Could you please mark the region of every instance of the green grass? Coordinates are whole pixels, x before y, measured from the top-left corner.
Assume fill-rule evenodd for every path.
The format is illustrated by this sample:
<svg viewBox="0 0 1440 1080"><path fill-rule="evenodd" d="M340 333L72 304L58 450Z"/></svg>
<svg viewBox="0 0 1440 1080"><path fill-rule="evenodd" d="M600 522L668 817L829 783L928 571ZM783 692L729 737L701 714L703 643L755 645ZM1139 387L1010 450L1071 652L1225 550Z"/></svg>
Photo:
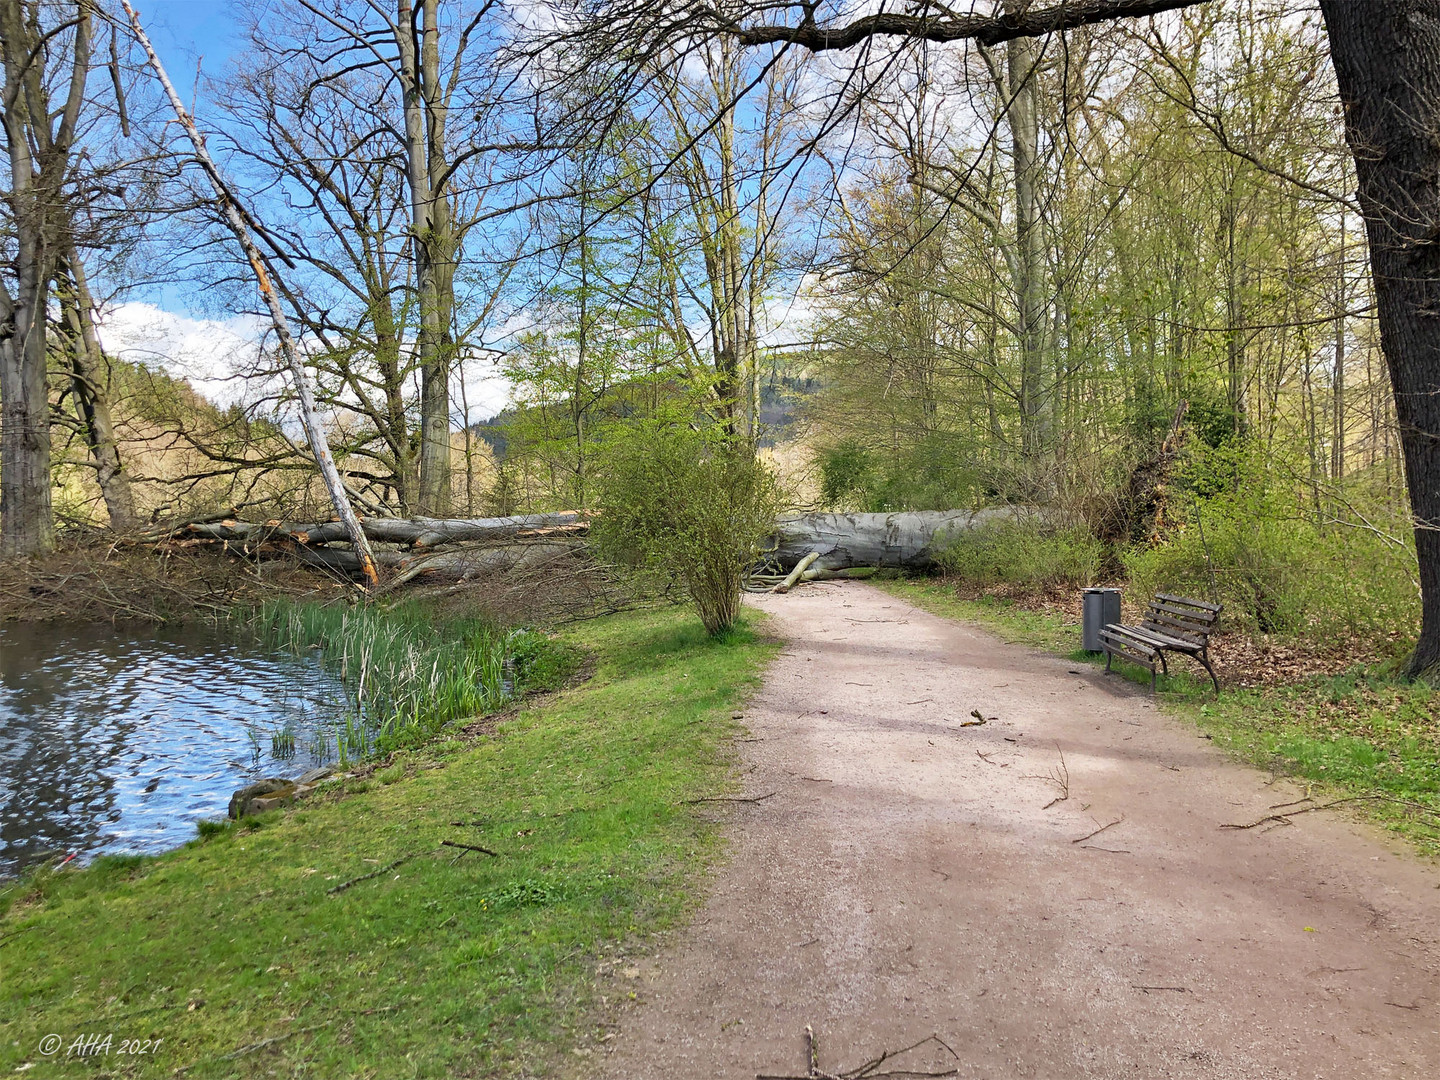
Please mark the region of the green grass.
<svg viewBox="0 0 1440 1080"><path fill-rule="evenodd" d="M1237 757L1268 770L1302 780L1317 799L1382 795L1361 805L1365 817L1404 836L1426 854L1440 854L1440 693L1426 684L1400 682L1387 670L1358 667L1341 675L1311 677L1291 683L1261 688L1225 688L1216 702L1208 677L1184 670L1188 662L1181 658L1172 665L1175 676L1160 679L1157 696L1167 710L1189 721ZM956 597L953 587L932 579L884 581L881 587L927 611L979 624L1007 641L1056 652L1074 661L1104 665L1104 656L1079 650L1080 624L993 598L972 600ZM1149 686L1149 672L1117 662L1118 675ZM1431 810L1430 814L1398 803L1413 803Z"/></svg>
<svg viewBox="0 0 1440 1080"><path fill-rule="evenodd" d="M42 873L0 890L0 1074L33 1064L30 1077L81 1075L223 1077L282 1075L405 1077L553 1072L572 1050L595 1046L594 1011L629 987L596 980L596 962L683 918L700 871L717 852L717 830L681 800L725 789L733 778L731 713L751 690L773 649L744 627L720 641L708 640L684 611L611 616L566 633L566 641L595 655L594 678L503 723L496 736L469 746L453 739L410 750L349 794L221 828L164 857L100 859L89 869ZM56 1032L66 1047L86 1032L114 1032L111 1052L86 1062L38 1054L41 1037ZM115 1054L121 1038L163 1038L159 1052L145 1058ZM327 890L408 856L408 861L331 896ZM491 848L499 858L445 848L442 838Z"/></svg>

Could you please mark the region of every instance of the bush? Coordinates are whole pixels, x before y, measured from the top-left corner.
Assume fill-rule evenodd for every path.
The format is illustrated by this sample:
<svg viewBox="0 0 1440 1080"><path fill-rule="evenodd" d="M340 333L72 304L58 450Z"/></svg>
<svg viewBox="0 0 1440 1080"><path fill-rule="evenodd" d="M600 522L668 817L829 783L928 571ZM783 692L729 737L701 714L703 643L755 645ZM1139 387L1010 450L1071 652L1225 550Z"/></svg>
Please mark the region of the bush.
<svg viewBox="0 0 1440 1080"><path fill-rule="evenodd" d="M900 449L875 450L856 439L846 439L819 453L822 503L834 509L887 513L909 510L950 509L971 505L982 485L974 469L973 447L954 439L935 434L920 438Z"/></svg>
<svg viewBox="0 0 1440 1080"><path fill-rule="evenodd" d="M821 474L821 499L824 505L833 507L853 500L863 504L873 480L874 465L873 456L864 446L854 439L847 439L821 453L819 462Z"/></svg>
<svg viewBox="0 0 1440 1080"><path fill-rule="evenodd" d="M1171 500L1170 530L1159 545L1129 554L1124 561L1137 597L1164 591L1211 599L1225 606L1224 620L1263 633L1358 642L1382 654L1404 649L1416 630L1419 594L1413 579L1415 560L1407 520L1398 514L1388 491L1372 490L1365 476L1350 476L1340 491L1304 493L1299 483L1304 463L1275 459L1252 441L1231 440L1193 446L1174 480L1185 497ZM1373 529L1345 527L1343 520L1359 526L1378 521L1397 539L1389 540Z"/></svg>
<svg viewBox="0 0 1440 1080"><path fill-rule="evenodd" d="M599 514L591 532L597 548L613 561L661 578L682 581L708 633L716 635L730 628L738 618L744 576L757 557L761 541L770 534L783 501L775 475L744 447L737 447L716 433L697 433L687 425L646 420L613 431L600 461Z"/></svg>
<svg viewBox="0 0 1440 1080"><path fill-rule="evenodd" d="M1414 558L1368 531L1320 525L1310 517L1280 511L1281 500L1262 499L1246 502L1227 496L1192 505L1185 519L1160 545L1130 554L1124 561L1136 597L1163 591L1211 599L1225 606L1224 620L1265 633L1362 642L1383 653L1403 650L1412 643L1418 617L1418 593L1403 565Z"/></svg>
<svg viewBox="0 0 1440 1080"><path fill-rule="evenodd" d="M1092 584L1100 573L1104 551L1102 544L1086 527L1050 529L1035 521L1012 521L1000 520L952 534L938 560L944 571L981 588L1001 584L1040 590L1063 587L1083 587Z"/></svg>

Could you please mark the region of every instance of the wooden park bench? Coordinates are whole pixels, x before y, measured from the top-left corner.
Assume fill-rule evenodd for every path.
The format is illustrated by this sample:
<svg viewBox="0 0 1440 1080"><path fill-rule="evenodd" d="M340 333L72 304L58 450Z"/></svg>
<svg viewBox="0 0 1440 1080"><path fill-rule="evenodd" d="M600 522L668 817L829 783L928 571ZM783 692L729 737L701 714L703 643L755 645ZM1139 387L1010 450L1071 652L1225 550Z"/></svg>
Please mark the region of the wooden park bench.
<svg viewBox="0 0 1440 1080"><path fill-rule="evenodd" d="M1218 698L1218 680L1208 656L1208 639L1222 610L1221 605L1160 593L1151 601L1145 620L1137 627L1115 623L1104 626L1099 633L1107 659L1106 672L1110 671L1113 657L1118 656L1150 670L1152 691L1155 687L1157 662L1162 673L1169 675L1165 652L1181 653L1198 661L1210 675Z"/></svg>

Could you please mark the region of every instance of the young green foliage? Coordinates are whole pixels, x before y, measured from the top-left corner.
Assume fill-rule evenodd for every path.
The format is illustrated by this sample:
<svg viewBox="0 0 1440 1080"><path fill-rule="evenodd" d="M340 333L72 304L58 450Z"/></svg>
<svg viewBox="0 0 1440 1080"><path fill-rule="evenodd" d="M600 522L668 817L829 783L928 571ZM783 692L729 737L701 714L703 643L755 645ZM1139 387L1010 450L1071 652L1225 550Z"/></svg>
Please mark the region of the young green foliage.
<svg viewBox="0 0 1440 1080"><path fill-rule="evenodd" d="M614 561L661 579L682 582L707 632L717 636L732 627L739 616L743 581L784 502L775 474L745 447L718 434L697 432L686 424L643 420L615 432L604 453L599 516L591 531L598 549Z"/></svg>

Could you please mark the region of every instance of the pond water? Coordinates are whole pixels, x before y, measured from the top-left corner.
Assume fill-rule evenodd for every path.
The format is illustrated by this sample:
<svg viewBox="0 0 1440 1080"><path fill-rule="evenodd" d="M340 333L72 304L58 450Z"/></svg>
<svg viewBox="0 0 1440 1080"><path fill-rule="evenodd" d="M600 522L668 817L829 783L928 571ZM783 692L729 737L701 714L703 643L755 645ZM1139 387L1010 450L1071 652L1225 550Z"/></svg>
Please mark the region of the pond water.
<svg viewBox="0 0 1440 1080"><path fill-rule="evenodd" d="M127 630L88 625L29 625L0 627L0 879L52 855L75 853L82 861L103 853L154 853L195 837L197 820L225 818L232 790L263 775L293 776L336 757L335 723L347 712L348 695L339 679L322 668L316 655L297 656L196 628Z"/></svg>

